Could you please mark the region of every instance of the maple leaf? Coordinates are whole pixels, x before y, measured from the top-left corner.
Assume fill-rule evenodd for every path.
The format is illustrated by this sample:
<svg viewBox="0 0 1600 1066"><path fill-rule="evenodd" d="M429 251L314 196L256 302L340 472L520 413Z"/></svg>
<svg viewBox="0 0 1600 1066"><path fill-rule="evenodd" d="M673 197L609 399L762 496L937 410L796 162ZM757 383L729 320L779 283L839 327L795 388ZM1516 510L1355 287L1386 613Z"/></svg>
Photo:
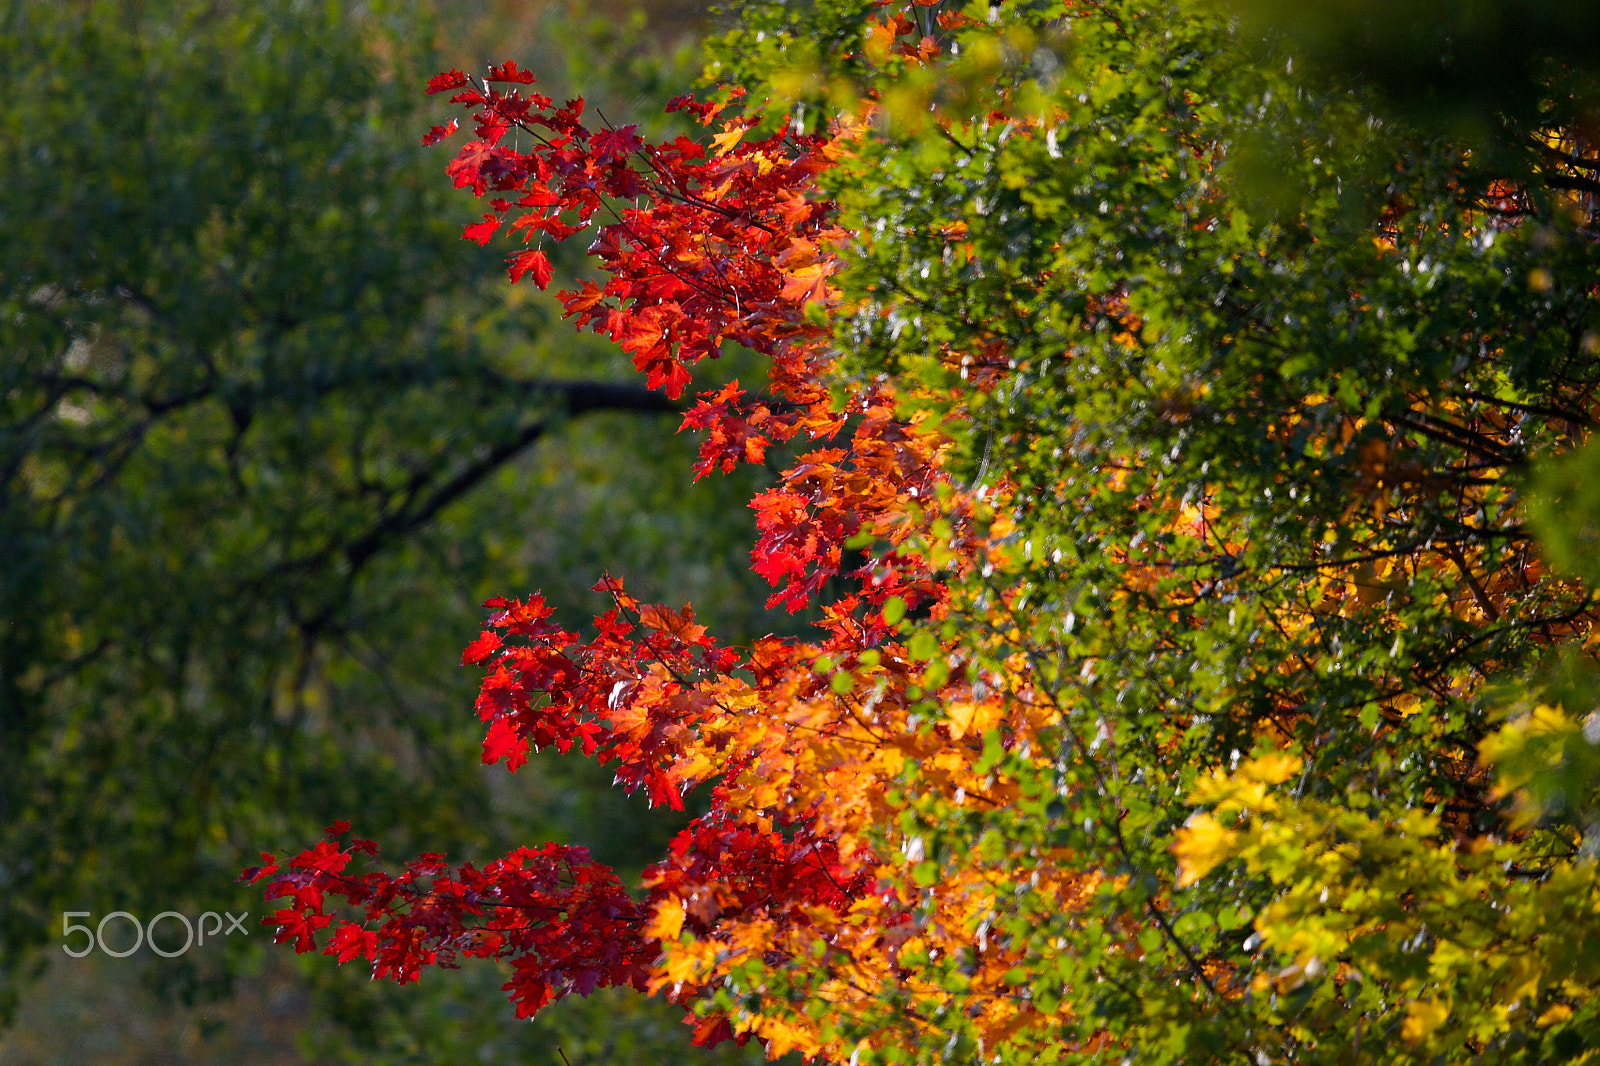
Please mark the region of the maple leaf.
<svg viewBox="0 0 1600 1066"><path fill-rule="evenodd" d="M423 137L421 142L423 146L430 146L451 135L459 129L459 123L456 119L452 119L446 124L436 125L431 127Z"/></svg>
<svg viewBox="0 0 1600 1066"><path fill-rule="evenodd" d="M705 643L706 627L693 623L693 611L687 606L681 614L664 607L656 605L644 605L639 608L640 623L647 627L670 635L682 642L690 644Z"/></svg>
<svg viewBox="0 0 1600 1066"><path fill-rule="evenodd" d="M342 871L349 860L349 855L330 840L324 840L291 861L291 868L318 872L335 873ZM330 832L335 827L329 826ZM344 823L347 830L348 823Z"/></svg>
<svg viewBox="0 0 1600 1066"><path fill-rule="evenodd" d="M504 645L498 634L490 630L484 630L477 639L464 650L461 660L463 665L475 664L483 661Z"/></svg>
<svg viewBox="0 0 1600 1066"><path fill-rule="evenodd" d="M626 156L643 146L643 140L639 137L637 125L630 124L619 128L601 130L592 137L590 147L597 161L604 161L622 156Z"/></svg>
<svg viewBox="0 0 1600 1066"><path fill-rule="evenodd" d="M542 251L532 250L519 253L512 257L508 273L511 281L515 283L525 275L531 273L538 288L542 290L547 289L552 277L551 265L547 257Z"/></svg>
<svg viewBox="0 0 1600 1066"><path fill-rule="evenodd" d="M479 140L488 145L496 145L500 142L511 127L511 123L502 115L497 112L486 112L477 123L474 131Z"/></svg>
<svg viewBox="0 0 1600 1066"><path fill-rule="evenodd" d="M457 188L472 188L475 194L482 195L492 182L496 188L510 188L524 173L519 154L503 146L480 140L467 143L460 149L456 158L446 167Z"/></svg>
<svg viewBox="0 0 1600 1066"><path fill-rule="evenodd" d="M583 325L586 317L604 298L604 292L593 281L585 281L581 290L577 292L563 292L560 297L564 310L563 317L580 316L578 325Z"/></svg>
<svg viewBox="0 0 1600 1066"><path fill-rule="evenodd" d="M519 70L515 61L508 61L502 65L491 66L485 80L491 82L501 82L523 84L532 84L536 79L530 71Z"/></svg>
<svg viewBox="0 0 1600 1066"><path fill-rule="evenodd" d="M525 965L519 960L517 975L501 987L508 993L518 1018L531 1018L553 998L549 984L540 976L538 968L531 959Z"/></svg>
<svg viewBox="0 0 1600 1066"><path fill-rule="evenodd" d="M527 762L529 751L528 741L520 732L512 720L504 716L493 719L483 744L482 762L489 765L505 759L508 771L514 772Z"/></svg>
<svg viewBox="0 0 1600 1066"><path fill-rule="evenodd" d="M470 84L468 77L462 72L456 69L433 76L427 84L427 91L430 95L459 88Z"/></svg>
<svg viewBox="0 0 1600 1066"><path fill-rule="evenodd" d="M827 285L826 280L836 267L833 263L815 263L786 273L781 295L782 299L805 303L820 300L828 300L833 296L833 290Z"/></svg>
<svg viewBox="0 0 1600 1066"><path fill-rule="evenodd" d="M734 127L712 138L714 156L725 156L734 149L746 133L746 129L742 127Z"/></svg>
<svg viewBox="0 0 1600 1066"><path fill-rule="evenodd" d="M324 950L325 954L333 955L339 963L344 963L359 957L371 960L375 957L378 943L377 931L368 930L352 922L344 922L333 936Z"/></svg>
<svg viewBox="0 0 1600 1066"><path fill-rule="evenodd" d="M331 922L333 915L306 914L295 908L285 908L275 912L263 922L275 927L274 943L283 943L293 940L296 953L304 954L315 949L317 932Z"/></svg>
<svg viewBox="0 0 1600 1066"><path fill-rule="evenodd" d="M273 854L266 852L259 852L259 856L262 860L264 865L257 867L249 867L242 870L238 880L253 884L263 879L278 874L280 869Z"/></svg>
<svg viewBox="0 0 1600 1066"><path fill-rule="evenodd" d="M668 897L657 904L654 915L645 931L648 936L658 940L672 940L677 938L683 927L685 915L682 903L678 898Z"/></svg>
<svg viewBox="0 0 1600 1066"><path fill-rule="evenodd" d="M466 226L462 235L464 239L472 240L480 245L486 245L501 225L501 219L492 214L486 214L483 221Z"/></svg>
<svg viewBox="0 0 1600 1066"><path fill-rule="evenodd" d="M692 1042L695 1046L710 1047L722 1042L737 1038L726 1016L718 1012L703 1018L693 1017L695 1028Z"/></svg>

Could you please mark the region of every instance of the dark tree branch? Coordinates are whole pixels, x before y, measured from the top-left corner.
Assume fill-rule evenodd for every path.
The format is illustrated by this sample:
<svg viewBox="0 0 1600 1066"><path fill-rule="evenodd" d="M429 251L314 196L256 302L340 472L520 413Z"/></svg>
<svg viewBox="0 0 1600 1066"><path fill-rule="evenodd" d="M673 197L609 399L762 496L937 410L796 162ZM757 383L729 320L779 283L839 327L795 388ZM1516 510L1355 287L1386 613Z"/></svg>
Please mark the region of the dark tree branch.
<svg viewBox="0 0 1600 1066"><path fill-rule="evenodd" d="M1600 172L1600 157L1589 158L1564 151L1541 141L1535 141L1537 149L1549 157L1574 168Z"/></svg>
<svg viewBox="0 0 1600 1066"><path fill-rule="evenodd" d="M415 507L406 506L385 516L343 550L353 574L357 571L390 540L410 532L432 519L438 512L482 481L485 477L542 436L548 426L543 422L536 422L521 429L515 437L493 448L437 487Z"/></svg>
<svg viewBox="0 0 1600 1066"><path fill-rule="evenodd" d="M549 395L563 399L567 415L575 415L604 410L644 413L682 413L683 407L659 392L641 386L602 382L578 381L574 382L527 382L524 387L529 393Z"/></svg>
<svg viewBox="0 0 1600 1066"><path fill-rule="evenodd" d="M1596 424L1588 414L1575 409L1550 405L1530 404L1512 401L1488 394L1469 390L1453 390L1454 395L1466 400L1488 404L1552 418L1561 419L1574 424L1593 428Z"/></svg>
<svg viewBox="0 0 1600 1066"><path fill-rule="evenodd" d="M1540 180L1549 188L1576 191L1600 196L1600 183L1592 179L1570 174L1560 174L1546 173L1540 176Z"/></svg>
<svg viewBox="0 0 1600 1066"><path fill-rule="evenodd" d="M379 552L391 542L425 525L449 504L457 500L544 435L550 423L542 418L521 428L514 436L487 450L418 500L414 493L399 509L381 517L374 525L341 549L349 565L347 580L352 578ZM640 386L592 381L558 382L509 382L530 395L545 396L558 401L565 414L572 416L601 411L618 411L645 414L679 413L683 408L660 393ZM305 631L314 632L325 626L336 607L331 604L303 623ZM418 493L426 482L425 476L416 482Z"/></svg>
<svg viewBox="0 0 1600 1066"><path fill-rule="evenodd" d="M490 474L536 441L548 428L544 420L523 427L512 439L493 447L432 491L415 507L408 505L385 517L344 550L353 572L358 569L390 539L412 531L432 519L439 511L474 487ZM601 382L580 381L576 382L529 382L524 385L528 392L560 399L567 415L572 416L598 411L624 411L640 413L669 413L681 410L679 406L658 392L639 386Z"/></svg>

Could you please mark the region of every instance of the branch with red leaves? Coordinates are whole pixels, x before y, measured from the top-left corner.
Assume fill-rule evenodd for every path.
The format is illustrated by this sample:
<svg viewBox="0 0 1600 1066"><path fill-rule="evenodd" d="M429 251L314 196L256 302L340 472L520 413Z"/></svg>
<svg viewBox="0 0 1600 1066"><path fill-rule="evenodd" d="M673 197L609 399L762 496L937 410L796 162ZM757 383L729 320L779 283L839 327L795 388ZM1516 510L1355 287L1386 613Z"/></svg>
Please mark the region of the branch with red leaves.
<svg viewBox="0 0 1600 1066"><path fill-rule="evenodd" d="M477 705L480 716L489 726L482 753L485 764L503 760L513 772L526 762L529 751L551 746L564 753L575 747L601 764L617 763L617 782L631 792L643 788L651 802L682 810L681 794L700 782L683 768L686 738L712 707L714 698L694 684L695 679L725 674L745 664L738 652L716 646L686 607L681 613L653 605L639 605L615 579L607 578L594 588L611 594L617 607L594 620L598 635L588 643L548 622L551 612L539 595L521 603L496 598L485 604L495 611L482 634L463 654L463 664L488 664Z"/></svg>
<svg viewBox="0 0 1600 1066"><path fill-rule="evenodd" d="M556 625L543 598L489 600L486 626L462 658L486 672L476 707L487 727L482 760L517 770L535 750L577 751L615 769L618 785L678 810L692 787L712 784L710 810L675 839L668 857L645 873L648 901L639 903L582 849L552 845L517 851L480 869L425 854L396 875L349 870L357 852L375 860L371 842L335 843L347 825L281 866L272 856L245 875L287 903L268 918L278 941L336 956L372 962L374 976L409 982L424 965L454 966L461 957L498 958L516 967L506 988L523 1016L564 995L610 985L660 987L660 961L679 931L716 940L741 923L803 937L825 913L842 917L876 890L878 859L859 839L842 849L824 804L753 801L751 787L770 766L807 759L812 744L858 753L881 736L858 701L838 698L825 673L833 659L858 664L869 650L898 678L907 669L885 606L936 606L944 595L920 555L907 546L906 500L933 498L939 480L934 443L895 418L893 396L869 386L836 411L824 382L831 363L827 334L806 309L836 299L828 283L844 239L814 181L841 151L838 135L754 134L755 117L726 117L724 106L680 98L669 106L718 129L707 146L685 137L648 144L634 127L586 126L582 99L559 105L526 87L533 76L507 63L477 83L457 71L437 76L428 87L469 110L475 135L447 167L456 185L489 199L491 210L463 235L484 244L503 229L522 238L508 273L546 288L552 273L542 245L594 229L590 250L608 279L559 296L569 318L618 342L653 387L676 401L691 381L691 368L732 342L769 359L768 388L754 396L735 383L701 396L682 424L705 435L695 476L765 459L770 446L805 435L825 446L801 454L775 487L753 499L759 532L752 565L776 587L769 603L799 611L843 571L846 543L865 535L894 545L849 573L858 589L824 605L823 638L810 645L765 638L746 650L721 646L684 610L639 603L609 576L596 586L614 601L587 640ZM716 1012L697 1020L697 1043L736 1036L728 1020ZM693 976L675 976L664 986L675 1001L690 1003L699 989ZM334 919L330 899L361 910L365 920ZM903 714L904 702L879 699L877 714ZM431 144L457 131L454 120L426 135ZM784 950L768 946L766 963L781 964Z"/></svg>
<svg viewBox="0 0 1600 1066"><path fill-rule="evenodd" d="M395 877L375 868L362 873L348 872L357 852L376 859L377 845L359 838L342 847L336 841L350 826L340 821L328 828L328 838L280 866L273 854L262 853L265 865L245 871L244 878L252 882L268 879L267 898L287 901L263 922L275 928L275 943L293 942L297 953L315 949L318 935L336 920L327 910L330 896L364 912L365 921L341 920L321 951L344 963L360 956L372 964L372 976L405 983L417 980L422 966L457 967L462 957L512 961L516 973L504 987L523 1018L567 993L586 995L599 987L628 985L642 989L657 948L641 935L642 912L610 869L594 862L583 847L550 844L518 850L479 869L468 863L452 870L439 855L423 854Z"/></svg>

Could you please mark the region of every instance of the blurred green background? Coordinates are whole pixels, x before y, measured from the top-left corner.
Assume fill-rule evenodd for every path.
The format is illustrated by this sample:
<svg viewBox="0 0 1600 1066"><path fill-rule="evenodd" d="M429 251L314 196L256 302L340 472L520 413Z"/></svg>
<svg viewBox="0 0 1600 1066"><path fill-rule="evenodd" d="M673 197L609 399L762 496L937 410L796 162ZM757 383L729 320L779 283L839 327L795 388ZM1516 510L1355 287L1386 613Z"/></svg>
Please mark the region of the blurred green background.
<svg viewBox="0 0 1600 1066"><path fill-rule="evenodd" d="M7 1063L602 1062L755 1061L756 1048L691 1049L680 1011L632 994L598 994L517 1023L489 963L399 989L327 959L272 947L259 925L264 900L233 880L259 849L299 849L339 817L401 859L426 849L480 862L518 844L551 839L585 844L633 878L684 821L613 791L606 770L543 755L515 776L480 765L475 672L457 665L490 596L544 591L570 629L604 606L588 588L608 569L642 596L684 603L731 640L799 624L764 612L765 590L747 569L755 473L690 483L693 441L676 435L677 416L630 392L614 410L574 410L564 383L638 381L625 357L562 322L553 298L505 282L503 252L458 239L477 206L444 175L451 147L421 148L419 135L451 109L422 90L432 72L514 58L555 94L584 94L612 120L660 129L660 103L692 84L704 10L670 0L642 9L491 0L0 0L0 1015L0 1060ZM250 912L250 929L166 960L145 947L123 960L63 953L62 913L119 911L147 920L159 913ZM567 281L583 271L581 249L562 248L558 267ZM112 923L106 938L125 945L132 930ZM711 365L707 385L742 368Z"/></svg>

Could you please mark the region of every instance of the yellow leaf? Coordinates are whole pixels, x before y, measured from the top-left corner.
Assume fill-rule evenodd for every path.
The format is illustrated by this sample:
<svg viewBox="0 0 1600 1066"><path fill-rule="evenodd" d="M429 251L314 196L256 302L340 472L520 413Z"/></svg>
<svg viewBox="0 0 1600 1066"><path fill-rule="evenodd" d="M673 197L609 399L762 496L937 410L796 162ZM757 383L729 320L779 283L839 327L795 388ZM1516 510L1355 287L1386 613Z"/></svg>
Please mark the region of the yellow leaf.
<svg viewBox="0 0 1600 1066"><path fill-rule="evenodd" d="M886 21L868 23L863 40L863 51L873 63L881 65L889 58L896 35L894 27Z"/></svg>
<svg viewBox="0 0 1600 1066"><path fill-rule="evenodd" d="M1536 706L1528 717L1524 727L1530 736L1536 736L1564 732L1574 728L1573 720L1566 715L1562 707L1542 704Z"/></svg>
<svg viewBox="0 0 1600 1066"><path fill-rule="evenodd" d="M1572 1008L1565 1004L1556 1004L1543 1013L1537 1020L1536 1025L1541 1028L1546 1028L1567 1021L1573 1014Z"/></svg>
<svg viewBox="0 0 1600 1066"><path fill-rule="evenodd" d="M673 766L672 771L678 782L697 783L710 777L717 768L717 764L712 761L704 752L696 750L678 759Z"/></svg>
<svg viewBox="0 0 1600 1066"><path fill-rule="evenodd" d="M652 994L674 984L695 981L713 968L716 949L713 945L696 941L685 943L671 942L664 961L664 966L659 966L652 975L650 981L650 990Z"/></svg>
<svg viewBox="0 0 1600 1066"><path fill-rule="evenodd" d="M1506 976L1500 998L1507 1002L1516 1002L1525 999L1531 999L1536 996L1541 975L1539 968L1525 956L1512 956L1506 968Z"/></svg>
<svg viewBox="0 0 1600 1066"><path fill-rule="evenodd" d="M746 131L744 127L731 128L713 137L712 140L715 150L712 155L719 157L725 155L733 149L743 137Z"/></svg>
<svg viewBox="0 0 1600 1066"><path fill-rule="evenodd" d="M777 806L782 794L779 789L771 780L757 780L751 784L747 792L747 802L750 808L756 810L763 810Z"/></svg>
<svg viewBox="0 0 1600 1066"><path fill-rule="evenodd" d="M1266 784L1280 784L1299 773L1303 764L1299 757L1279 752L1273 752L1247 761L1238 767L1237 776Z"/></svg>
<svg viewBox="0 0 1600 1066"><path fill-rule="evenodd" d="M1448 1019L1451 1009L1449 1001L1431 1000L1417 1000L1409 1004L1407 1016L1402 1026L1401 1035L1404 1040L1415 1043L1425 1040Z"/></svg>
<svg viewBox="0 0 1600 1066"><path fill-rule="evenodd" d="M970 701L955 700L947 706L947 722L952 738L959 740L968 732L977 705Z"/></svg>
<svg viewBox="0 0 1600 1066"><path fill-rule="evenodd" d="M968 734L981 734L985 732L999 721L999 708L991 701L976 701L954 700L947 707L947 722L952 738L958 740Z"/></svg>
<svg viewBox="0 0 1600 1066"><path fill-rule="evenodd" d="M769 1058L776 1059L791 1050L797 1050L808 1057L814 1055L821 1047L813 1033L801 1025L782 1019L763 1017L756 1023L756 1031L767 1042L766 1053Z"/></svg>
<svg viewBox="0 0 1600 1066"><path fill-rule="evenodd" d="M659 903L651 920L645 930L647 936L661 941L675 940L681 931L686 916L681 900L671 896Z"/></svg>
<svg viewBox="0 0 1600 1066"><path fill-rule="evenodd" d="M1238 834L1224 826L1208 813L1202 813L1192 818L1188 824L1178 830L1172 850L1181 862L1177 887L1182 888L1197 882L1218 865L1230 857Z"/></svg>

